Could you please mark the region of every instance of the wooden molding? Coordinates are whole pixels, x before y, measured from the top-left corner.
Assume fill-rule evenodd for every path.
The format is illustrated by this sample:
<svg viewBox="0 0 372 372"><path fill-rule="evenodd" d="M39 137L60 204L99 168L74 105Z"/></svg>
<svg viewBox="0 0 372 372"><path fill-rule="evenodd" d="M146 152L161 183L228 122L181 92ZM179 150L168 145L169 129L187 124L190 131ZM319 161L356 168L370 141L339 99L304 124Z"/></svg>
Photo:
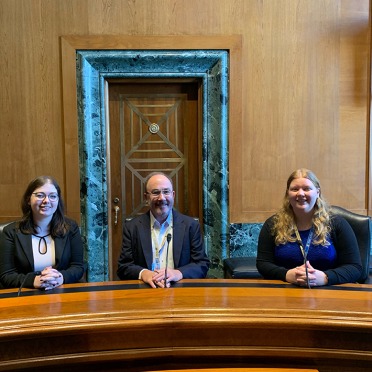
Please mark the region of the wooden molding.
<svg viewBox="0 0 372 372"><path fill-rule="evenodd" d="M181 36L150 36L86 35L61 36L62 75L63 89L63 118L65 138L66 179L66 205L69 215L80 222L80 187L78 130L76 78L76 50L131 50L136 49L147 50L178 50L209 49L228 50L230 55L229 108L229 120L230 152L235 161L235 166L241 168L241 160L238 140L240 135L242 107L241 66L242 37L238 35L225 36L199 36L195 35ZM241 183L237 186L241 188Z"/></svg>

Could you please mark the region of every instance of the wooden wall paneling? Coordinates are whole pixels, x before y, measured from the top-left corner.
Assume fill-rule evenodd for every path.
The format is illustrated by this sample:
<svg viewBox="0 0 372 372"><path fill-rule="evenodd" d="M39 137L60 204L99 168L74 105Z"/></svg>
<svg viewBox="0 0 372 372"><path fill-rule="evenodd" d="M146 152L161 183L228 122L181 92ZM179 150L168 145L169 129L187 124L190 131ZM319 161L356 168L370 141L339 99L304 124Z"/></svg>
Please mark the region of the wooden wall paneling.
<svg viewBox="0 0 372 372"><path fill-rule="evenodd" d="M360 67L366 64L363 59L369 49L368 38L369 23L368 19L369 5L368 1L361 2L345 1L322 2L321 12L318 2L262 2L260 20L253 32L255 36L254 41L244 38L243 53L244 86L246 95L243 99L243 124L240 138L242 153L234 155L241 158L242 169L231 167L230 202L231 222L260 222L270 216L280 205L285 189L286 179L295 168L304 167L314 170L321 180L324 194L331 203L342 205L357 212L366 212L365 188L366 158L366 121L367 70ZM346 84L354 84L354 89L349 89ZM250 69L244 67L248 62ZM239 181L243 186L237 188Z"/></svg>
<svg viewBox="0 0 372 372"><path fill-rule="evenodd" d="M369 82L368 77L370 73L369 59L370 49L370 15L369 2L343 1L340 7L340 45L339 98L339 113L340 117L338 130L339 135L338 172L335 176L334 183L329 185L330 199L335 185L342 188L342 198L340 203L346 208L354 210L356 213L367 214L368 208L369 189L368 180L369 176L368 139L370 135L368 122L369 90Z"/></svg>
<svg viewBox="0 0 372 372"><path fill-rule="evenodd" d="M68 208L69 217L70 216L80 223L80 184L79 161L79 145L78 136L77 113L76 73L76 49L71 46L63 37L61 41L62 69L63 97L63 123L65 147L65 156L68 161L66 164L65 178L66 182L66 194L65 201Z"/></svg>
<svg viewBox="0 0 372 372"><path fill-rule="evenodd" d="M232 85L230 109L230 222L261 222L278 207L284 191L284 183L290 171L299 166L310 166L321 179L325 193L330 202L361 212L371 207L372 201L369 191L370 178L368 164L369 126L367 120L369 108L369 65L370 0L285 0L269 1L247 0L226 1L174 0L150 0L145 2L89 0L75 1L16 0L0 2L0 60L2 92L0 102L1 131L0 142L0 161L0 222L19 215L19 199L30 179L41 173L52 173L62 185L70 216L79 220L78 163L76 129L69 121L74 117L75 105L73 98L65 95L61 85L73 85L73 81L65 81L62 70L67 68L61 48L60 36L67 35L78 38L82 34L97 38L88 47L97 47L107 40L106 35L114 35L109 47L152 48L155 39L157 48L168 48L168 37L174 38L174 44L184 35L190 37L190 47L199 47L199 37L218 35L241 35L241 91ZM119 40L123 35L138 36L139 44L136 39L120 44ZM235 93L242 100L242 109L234 108ZM62 107L62 102L71 102L71 107Z"/></svg>
<svg viewBox="0 0 372 372"><path fill-rule="evenodd" d="M20 216L20 199L29 181L40 174L50 174L56 177L63 188L63 161L61 120L59 96L60 92L58 38L52 39L56 32L56 27L54 7L52 3L44 3L42 7L39 2L2 2L1 33L2 37L1 50L1 78L0 83L2 87L0 115L2 132L0 147L2 161L0 167L0 209L1 221L13 220Z"/></svg>

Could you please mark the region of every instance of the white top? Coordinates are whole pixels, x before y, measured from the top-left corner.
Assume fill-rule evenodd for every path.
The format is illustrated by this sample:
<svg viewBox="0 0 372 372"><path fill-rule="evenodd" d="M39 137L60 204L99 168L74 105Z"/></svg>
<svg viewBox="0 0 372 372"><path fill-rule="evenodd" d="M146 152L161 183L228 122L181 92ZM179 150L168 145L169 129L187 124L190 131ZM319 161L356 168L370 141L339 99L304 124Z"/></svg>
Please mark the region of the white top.
<svg viewBox="0 0 372 372"><path fill-rule="evenodd" d="M32 234L32 245L34 261L34 271L41 271L47 267L55 265L55 243L53 238L49 235L44 237L39 237Z"/></svg>

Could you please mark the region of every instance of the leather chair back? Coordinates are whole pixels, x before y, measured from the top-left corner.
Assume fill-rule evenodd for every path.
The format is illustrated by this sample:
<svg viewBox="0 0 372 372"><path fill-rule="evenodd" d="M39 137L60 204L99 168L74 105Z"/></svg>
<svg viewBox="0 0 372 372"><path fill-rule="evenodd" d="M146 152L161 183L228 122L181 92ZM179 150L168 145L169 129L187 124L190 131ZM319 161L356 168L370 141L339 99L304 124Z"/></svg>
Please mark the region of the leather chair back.
<svg viewBox="0 0 372 372"><path fill-rule="evenodd" d="M357 214L338 206L332 206L331 209L332 213L341 216L345 218L352 228L356 236L358 242L359 248L362 264L362 274L358 282L363 283L368 279L369 275L369 265L371 250L371 218L368 216Z"/></svg>
<svg viewBox="0 0 372 372"><path fill-rule="evenodd" d="M0 223L0 245L1 243L1 238L2 238L1 236L3 232L4 227L11 223L12 222L2 222L4 223ZM1 285L3 284L0 284L0 289L1 289L5 288ZM0 248L1 250L1 245Z"/></svg>
<svg viewBox="0 0 372 372"><path fill-rule="evenodd" d="M0 223L0 234L2 234L3 228L12 222L13 221L9 222L6 222Z"/></svg>

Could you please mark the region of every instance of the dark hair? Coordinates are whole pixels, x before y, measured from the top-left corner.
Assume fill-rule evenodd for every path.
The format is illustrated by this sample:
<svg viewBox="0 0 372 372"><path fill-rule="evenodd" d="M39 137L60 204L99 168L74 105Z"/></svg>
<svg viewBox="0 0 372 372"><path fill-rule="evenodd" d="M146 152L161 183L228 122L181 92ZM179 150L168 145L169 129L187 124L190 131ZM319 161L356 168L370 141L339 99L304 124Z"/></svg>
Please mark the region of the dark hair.
<svg viewBox="0 0 372 372"><path fill-rule="evenodd" d="M170 182L173 189L173 184L172 180L169 175L166 174L162 172L160 172L156 171L158 172L153 172L148 175L145 180L144 186L145 188L145 192L147 192L147 186L150 179L151 178L154 176L160 175L166 177Z"/></svg>
<svg viewBox="0 0 372 372"><path fill-rule="evenodd" d="M23 215L19 223L19 227L21 232L27 234L36 234L37 232L36 228L37 226L34 222L31 208L30 203L31 196L34 191L38 188L48 183L54 185L57 191L59 198L57 208L55 212L52 217L50 225L50 233L53 238L58 237L65 235L68 229L68 223L65 218L64 213L64 203L61 194L61 190L57 182L53 177L49 176L39 176L30 182L25 191L23 196L21 200L21 207Z"/></svg>

